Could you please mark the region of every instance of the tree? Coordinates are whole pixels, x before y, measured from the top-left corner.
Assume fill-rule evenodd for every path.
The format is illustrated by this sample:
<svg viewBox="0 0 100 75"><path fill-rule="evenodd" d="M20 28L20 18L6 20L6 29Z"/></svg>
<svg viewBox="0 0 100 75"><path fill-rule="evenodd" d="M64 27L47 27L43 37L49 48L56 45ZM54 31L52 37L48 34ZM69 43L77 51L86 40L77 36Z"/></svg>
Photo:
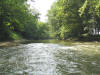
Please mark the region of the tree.
<svg viewBox="0 0 100 75"><path fill-rule="evenodd" d="M34 40L37 36L36 37L37 31L38 16L38 12L37 14L34 10L29 10L29 8L26 2L28 1L26 0L0 0L0 11L1 9L0 14L0 39L3 40L16 39L15 35L18 36L16 35L20 35L25 38L29 39L33 38Z"/></svg>
<svg viewBox="0 0 100 75"><path fill-rule="evenodd" d="M54 3L51 9L50 11L49 9L48 17L50 18L48 18L51 25L52 25L53 29L55 32L55 37L57 37L59 39L67 39L69 37L79 37L81 33L80 31L82 31L82 26L80 26L81 24L81 19L79 15L78 10L80 7L82 3L82 0L75 0L77 1L73 0L59 0L55 3Z"/></svg>
<svg viewBox="0 0 100 75"><path fill-rule="evenodd" d="M100 0L57 0L52 6L48 13L48 21L51 26L52 29L54 34L53 33L54 37L55 37L59 39L63 39L74 38L72 37L77 38L88 37L96 35L99 35L100 29L100 20L99 22L100 16Z"/></svg>

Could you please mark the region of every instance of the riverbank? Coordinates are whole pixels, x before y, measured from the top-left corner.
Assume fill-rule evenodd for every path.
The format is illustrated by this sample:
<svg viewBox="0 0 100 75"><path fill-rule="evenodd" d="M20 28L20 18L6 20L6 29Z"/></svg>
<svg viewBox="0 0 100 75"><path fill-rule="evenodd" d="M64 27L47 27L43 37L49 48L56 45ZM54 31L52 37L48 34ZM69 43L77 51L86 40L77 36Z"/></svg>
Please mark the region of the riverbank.
<svg viewBox="0 0 100 75"><path fill-rule="evenodd" d="M52 43L64 45L69 46L83 46L81 47L86 46L92 47L90 46L99 46L100 44L100 42L95 41L93 42L89 42L77 41L73 41L69 40L71 41L67 40L30 40L22 39L22 40L8 41L0 42L0 47L5 47L16 46L21 44L34 43Z"/></svg>
<svg viewBox="0 0 100 75"><path fill-rule="evenodd" d="M29 40L16 40L14 41L6 41L0 42L0 47L5 47L16 46L23 43L29 42Z"/></svg>

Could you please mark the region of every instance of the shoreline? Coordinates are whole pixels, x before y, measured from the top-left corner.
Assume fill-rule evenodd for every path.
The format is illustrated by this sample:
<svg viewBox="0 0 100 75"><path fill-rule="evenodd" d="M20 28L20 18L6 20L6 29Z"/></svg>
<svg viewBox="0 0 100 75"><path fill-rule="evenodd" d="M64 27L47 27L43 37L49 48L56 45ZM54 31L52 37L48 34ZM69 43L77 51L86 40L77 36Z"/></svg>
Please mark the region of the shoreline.
<svg viewBox="0 0 100 75"><path fill-rule="evenodd" d="M91 45L96 44L96 45L99 44L100 46L100 42L96 41L88 41L90 42L84 41L80 41L70 40L72 41L68 40L61 40L63 41L59 40L31 40L21 39L23 40L18 40L10 41L6 41L0 42L0 48L5 47L17 46L21 44L34 43L32 42L37 43L39 43L40 42L41 44L41 41L45 43L47 42L48 43L53 43L65 44L66 46L66 44L70 45L71 42L71 45L84 45L93 44ZM64 42L65 42L66 43L64 43ZM68 43L67 44L67 42L68 42Z"/></svg>
<svg viewBox="0 0 100 75"><path fill-rule="evenodd" d="M6 47L15 46L19 46L17 45L30 41L28 40L17 40L13 41L6 41L0 42L0 47Z"/></svg>

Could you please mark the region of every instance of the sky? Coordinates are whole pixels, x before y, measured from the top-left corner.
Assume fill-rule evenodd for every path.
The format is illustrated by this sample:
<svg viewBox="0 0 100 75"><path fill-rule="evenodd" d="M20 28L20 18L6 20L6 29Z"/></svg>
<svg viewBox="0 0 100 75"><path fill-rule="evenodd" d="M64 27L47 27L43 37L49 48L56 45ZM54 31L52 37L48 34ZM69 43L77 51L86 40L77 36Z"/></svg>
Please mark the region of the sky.
<svg viewBox="0 0 100 75"><path fill-rule="evenodd" d="M31 8L35 7L36 11L37 9L40 14L40 21L45 22L46 22L47 18L46 13L47 15L48 11L55 0L35 0L35 2L31 2L31 0L29 2L29 3L31 7Z"/></svg>

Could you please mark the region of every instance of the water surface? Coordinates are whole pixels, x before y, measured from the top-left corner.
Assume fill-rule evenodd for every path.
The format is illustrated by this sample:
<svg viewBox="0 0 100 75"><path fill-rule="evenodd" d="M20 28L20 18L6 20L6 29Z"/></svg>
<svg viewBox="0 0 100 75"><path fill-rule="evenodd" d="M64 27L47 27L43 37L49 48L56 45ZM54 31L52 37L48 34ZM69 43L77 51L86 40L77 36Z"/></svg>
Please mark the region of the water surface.
<svg viewBox="0 0 100 75"><path fill-rule="evenodd" d="M10 47L0 48L0 75L100 75L100 49L99 45L97 46L92 43L88 43L84 45L79 43L71 46L70 44L70 46L64 43L65 44L53 43L31 43L27 44L21 44L18 46Z"/></svg>

